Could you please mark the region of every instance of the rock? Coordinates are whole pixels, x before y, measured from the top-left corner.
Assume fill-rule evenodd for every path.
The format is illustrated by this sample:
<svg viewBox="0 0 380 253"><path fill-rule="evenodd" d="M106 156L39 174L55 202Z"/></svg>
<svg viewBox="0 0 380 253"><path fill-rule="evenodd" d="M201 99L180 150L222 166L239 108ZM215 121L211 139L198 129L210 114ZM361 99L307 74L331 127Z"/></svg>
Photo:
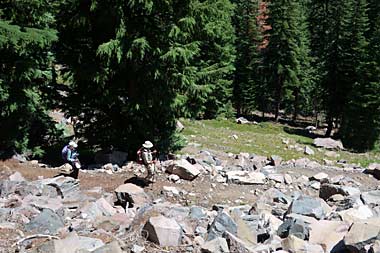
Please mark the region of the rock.
<svg viewBox="0 0 380 253"><path fill-rule="evenodd" d="M267 177L268 179L278 183L284 183L284 176L280 174L269 174Z"/></svg>
<svg viewBox="0 0 380 253"><path fill-rule="evenodd" d="M270 158L271 165L275 166L279 166L281 164L282 160L282 159L281 157L276 155L272 155Z"/></svg>
<svg viewBox="0 0 380 253"><path fill-rule="evenodd" d="M109 203L103 198L101 198L96 201L96 204L98 207L102 212L105 216L111 216L115 214L116 214L116 209L112 207L110 203Z"/></svg>
<svg viewBox="0 0 380 253"><path fill-rule="evenodd" d="M320 147L328 149L337 150L344 150L344 148L342 142L337 140L334 140L330 138L316 138L313 143L316 147Z"/></svg>
<svg viewBox="0 0 380 253"><path fill-rule="evenodd" d="M127 161L128 153L119 151L113 151L106 153L103 151L101 151L95 154L95 162L98 164L109 164L107 163L116 164L122 167Z"/></svg>
<svg viewBox="0 0 380 253"><path fill-rule="evenodd" d="M131 251L131 253L143 253L145 249L145 248L144 246L140 246L136 244L133 244Z"/></svg>
<svg viewBox="0 0 380 253"><path fill-rule="evenodd" d="M289 237L282 241L282 245L284 250L287 250L291 252L304 253L323 253L325 252L321 246L316 244L312 244L297 237L292 235L289 236Z"/></svg>
<svg viewBox="0 0 380 253"><path fill-rule="evenodd" d="M180 159L182 160L173 161L173 163L168 167L166 171L169 173L177 175L182 179L188 180L192 180L196 178L200 173L199 169L198 169L193 165L186 160L184 159Z"/></svg>
<svg viewBox="0 0 380 253"><path fill-rule="evenodd" d="M292 176L288 174L285 174L284 176L284 180L286 184L292 184L293 182Z"/></svg>
<svg viewBox="0 0 380 253"><path fill-rule="evenodd" d="M112 242L107 244L98 248L97 248L93 251L90 252L94 253L123 253L123 252L118 242L114 241ZM140 253L142 252L141 250ZM133 250L132 252L134 252Z"/></svg>
<svg viewBox="0 0 380 253"><path fill-rule="evenodd" d="M29 232L33 232L52 235L56 234L58 230L64 226L64 224L59 216L51 210L49 209L43 209L43 211L38 215L32 219L29 223L25 225L25 229Z"/></svg>
<svg viewBox="0 0 380 253"><path fill-rule="evenodd" d="M10 181L19 182L25 181L25 178L20 174L22 173L17 172L13 173L13 174L9 176L9 179Z"/></svg>
<svg viewBox="0 0 380 253"><path fill-rule="evenodd" d="M171 174L171 176L170 174L168 178L169 180L170 181L175 183L180 181L180 177L177 175Z"/></svg>
<svg viewBox="0 0 380 253"><path fill-rule="evenodd" d="M277 231L278 236L282 237L280 238L285 238L289 236L289 235L293 235L303 240L307 240L309 237L309 228L308 226L303 220L294 218L287 218L280 226Z"/></svg>
<svg viewBox="0 0 380 253"><path fill-rule="evenodd" d="M349 196L358 195L361 193L359 189L354 187L345 186L341 186L330 184L322 184L320 189L319 196L321 198L325 200L326 200L333 195L338 194L340 194L344 196Z"/></svg>
<svg viewBox="0 0 380 253"><path fill-rule="evenodd" d="M39 182L42 184L52 186L56 189L58 193L62 198L67 200L72 199L80 199L81 197L81 193L79 187L79 180L69 177L59 176L59 177L44 179Z"/></svg>
<svg viewBox="0 0 380 253"><path fill-rule="evenodd" d="M316 190L320 190L321 183L319 182L315 182L311 184L310 187Z"/></svg>
<svg viewBox="0 0 380 253"><path fill-rule="evenodd" d="M223 253L230 252L228 246L226 239L219 237L212 240L208 241L207 241L202 245L201 250L202 253Z"/></svg>
<svg viewBox="0 0 380 253"><path fill-rule="evenodd" d="M344 244L346 247L347 252L365 252L367 251L363 248L367 245L376 241L380 239L380 219L371 219L369 220L357 221L353 223L344 239Z"/></svg>
<svg viewBox="0 0 380 253"><path fill-rule="evenodd" d="M376 253L380 252L380 241L378 240L376 240L371 247L369 251L369 253Z"/></svg>
<svg viewBox="0 0 380 253"><path fill-rule="evenodd" d="M219 237L222 237L224 232L227 231L233 234L233 235L237 235L237 225L231 217L226 213L222 211L217 215L212 223L209 228L208 231L207 241L209 241L215 239Z"/></svg>
<svg viewBox="0 0 380 253"><path fill-rule="evenodd" d="M297 167L306 167L306 165L311 161L307 158L300 158L294 161L294 166Z"/></svg>
<svg viewBox="0 0 380 253"><path fill-rule="evenodd" d="M325 173L321 172L311 177L310 180L314 180L320 182L327 182L329 177L329 175Z"/></svg>
<svg viewBox="0 0 380 253"><path fill-rule="evenodd" d="M236 123L239 124L249 124L250 122L250 121L243 117L238 117L240 118L236 119Z"/></svg>
<svg viewBox="0 0 380 253"><path fill-rule="evenodd" d="M318 129L314 126L310 126L312 125L305 127L305 130L309 132L307 133L314 133L312 132L317 130Z"/></svg>
<svg viewBox="0 0 380 253"><path fill-rule="evenodd" d="M196 206L192 206L190 209L190 213L189 215L191 219L199 220L203 219L207 217L205 210L201 207Z"/></svg>
<svg viewBox="0 0 380 253"><path fill-rule="evenodd" d="M245 242L234 235L226 231L223 236L226 239L228 246L230 252L248 253L252 253L256 252L253 250L253 245L249 245Z"/></svg>
<svg viewBox="0 0 380 253"><path fill-rule="evenodd" d="M101 240L93 238L79 236L74 232L69 234L66 238L59 240L48 241L48 242L43 244L38 248L37 252L61 253L86 252L90 252L88 251L99 253L104 253L101 251L97 252L93 251L103 246L105 244ZM109 250L105 252L110 252Z"/></svg>
<svg viewBox="0 0 380 253"><path fill-rule="evenodd" d="M124 207L128 204L129 207L140 206L142 206L150 202L150 199L143 189L135 184L134 184L129 183L118 186L115 190L115 192L118 200L120 204Z"/></svg>
<svg viewBox="0 0 380 253"><path fill-rule="evenodd" d="M343 221L350 222L354 222L358 220L363 220L371 218L374 216L373 212L371 208L365 205L361 205L356 207L345 210L338 212L339 215Z"/></svg>
<svg viewBox="0 0 380 253"><path fill-rule="evenodd" d="M309 196L300 196L292 202L287 212L287 214L294 213L303 215L313 217L317 219L323 219L326 215L327 214L323 207L320 199L316 199Z"/></svg>
<svg viewBox="0 0 380 253"><path fill-rule="evenodd" d="M380 190L377 190L373 191L365 192L361 194L361 198L364 204L372 206L379 206L380 204Z"/></svg>
<svg viewBox="0 0 380 253"><path fill-rule="evenodd" d="M153 242L163 247L179 246L181 241L182 231L180 226L174 219L170 219L163 216L157 216L155 217L151 217L145 225L143 231L147 232L148 239Z"/></svg>
<svg viewBox="0 0 380 253"><path fill-rule="evenodd" d="M63 206L62 202L60 198L51 198L44 196L39 196L27 195L22 201L23 205L27 206L28 205L35 207L40 210L45 209L49 209L53 211L54 212L56 212L63 208Z"/></svg>
<svg viewBox="0 0 380 253"><path fill-rule="evenodd" d="M309 155L314 155L315 154L314 150L307 146L305 146L304 150L304 154Z"/></svg>
<svg viewBox="0 0 380 253"><path fill-rule="evenodd" d="M168 193L170 195L179 196L180 194L179 190L175 187L167 186L163 186L163 191Z"/></svg>
<svg viewBox="0 0 380 253"><path fill-rule="evenodd" d="M327 200L335 202L343 201L345 198L343 195L339 194L336 194L334 195L333 195Z"/></svg>
<svg viewBox="0 0 380 253"><path fill-rule="evenodd" d="M380 164L374 163L372 165L371 163L365 171L364 169L364 173L373 175L376 179L380 180Z"/></svg>
<svg viewBox="0 0 380 253"><path fill-rule="evenodd" d="M326 252L343 252L344 248L342 244L342 240L347 233L350 227L350 223L339 221L333 221L321 220L321 221L310 224L310 233L309 242L320 245L324 248Z"/></svg>
<svg viewBox="0 0 380 253"><path fill-rule="evenodd" d="M101 167L105 170L113 171L113 167L112 163L108 163L104 165Z"/></svg>
<svg viewBox="0 0 380 253"><path fill-rule="evenodd" d="M178 132L182 132L185 128L183 124L178 120L176 120L176 129Z"/></svg>
<svg viewBox="0 0 380 253"><path fill-rule="evenodd" d="M253 184L251 185L258 184L264 184L266 179L266 177L263 173L250 171L230 171L226 173L227 181L231 183L240 184L249 184L247 185Z"/></svg>

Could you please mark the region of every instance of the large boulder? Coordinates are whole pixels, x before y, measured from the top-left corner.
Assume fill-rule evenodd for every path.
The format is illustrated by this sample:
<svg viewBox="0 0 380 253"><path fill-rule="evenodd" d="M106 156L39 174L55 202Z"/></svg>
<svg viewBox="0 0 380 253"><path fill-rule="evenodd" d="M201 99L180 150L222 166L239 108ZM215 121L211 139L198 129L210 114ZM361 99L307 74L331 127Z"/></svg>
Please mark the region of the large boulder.
<svg viewBox="0 0 380 253"><path fill-rule="evenodd" d="M328 149L337 150L343 150L344 148L342 142L338 140L334 140L330 138L316 138L313 143L316 147L320 147Z"/></svg>
<svg viewBox="0 0 380 253"><path fill-rule="evenodd" d="M196 178L200 173L200 170L190 163L185 159L181 159L181 160L172 161L174 162L170 165L168 167L166 170L168 173L177 175L182 179L188 180L192 180Z"/></svg>
<svg viewBox="0 0 380 253"><path fill-rule="evenodd" d="M151 217L145 225L143 231L147 233L147 238L151 241L163 247L172 246L178 246L181 241L182 231L181 227L174 219L170 219L163 216L158 216L154 217Z"/></svg>
<svg viewBox="0 0 380 253"><path fill-rule="evenodd" d="M282 241L282 245L283 249L292 252L306 253L310 252L317 253L323 253L325 252L322 247L322 246L305 241L295 236L291 235Z"/></svg>
<svg viewBox="0 0 380 253"><path fill-rule="evenodd" d="M378 218L376 219L372 219L354 222L346 236L344 238L344 245L346 246L347 252L367 252L364 248L365 246L374 242L375 241L380 239L380 219Z"/></svg>
<svg viewBox="0 0 380 253"><path fill-rule="evenodd" d="M307 216L313 217L317 219L323 219L326 215L327 214L322 203L321 199L314 198L309 196L300 196L292 202L288 209L287 214L293 213L302 215Z"/></svg>
<svg viewBox="0 0 380 253"><path fill-rule="evenodd" d="M207 242L208 241L224 236L223 235L226 230L234 235L237 235L237 232L238 228L236 223L235 222L227 213L223 212L219 212L210 226L208 230Z"/></svg>
<svg viewBox="0 0 380 253"><path fill-rule="evenodd" d="M322 221L312 223L309 228L310 228L310 233L309 242L320 245L324 248L326 252L343 252L343 245L342 241L344 237L347 233L350 227L350 223L340 221L336 221L320 220Z"/></svg>
<svg viewBox="0 0 380 253"><path fill-rule="evenodd" d="M32 219L29 223L25 225L25 229L29 232L32 232L46 234L56 234L60 228L64 227L64 224L60 217L50 209L43 209L43 211L38 215Z"/></svg>
<svg viewBox="0 0 380 253"><path fill-rule="evenodd" d="M226 175L228 182L238 184L250 185L261 184L265 184L266 178L266 177L263 173L259 172L247 171L230 171L226 173Z"/></svg>
<svg viewBox="0 0 380 253"><path fill-rule="evenodd" d="M146 204L150 202L150 200L149 196L145 193L143 189L135 184L134 184L129 183L118 186L115 190L115 192L119 203L124 207L126 207L128 202L128 207L141 206Z"/></svg>
<svg viewBox="0 0 380 253"><path fill-rule="evenodd" d="M113 151L105 153L101 151L95 154L95 162L98 164L109 164L107 163L116 164L122 167L127 161L128 153L119 151Z"/></svg>
<svg viewBox="0 0 380 253"><path fill-rule="evenodd" d="M280 226L277 231L277 233L281 238L285 238L289 236L289 235L293 235L303 240L307 240L309 237L309 227L307 223L306 223L301 219L291 218L287 218Z"/></svg>
<svg viewBox="0 0 380 253"><path fill-rule="evenodd" d="M245 242L234 235L227 231L226 231L223 236L226 239L230 252L249 253L253 253L255 252L253 249L253 245L251 245L246 242Z"/></svg>
<svg viewBox="0 0 380 253"><path fill-rule="evenodd" d="M373 190L375 191L364 192L361 194L361 198L364 204L372 206L379 206L380 204L380 190Z"/></svg>
<svg viewBox="0 0 380 253"><path fill-rule="evenodd" d="M364 173L373 175L376 179L380 180L380 164L376 163L372 163L374 164L370 164L366 170L365 169Z"/></svg>
<svg viewBox="0 0 380 253"><path fill-rule="evenodd" d="M325 200L326 200L332 196L338 194L340 194L344 196L351 196L358 195L361 193L359 189L354 187L347 186L343 186L330 184L322 184L319 193L319 197Z"/></svg>

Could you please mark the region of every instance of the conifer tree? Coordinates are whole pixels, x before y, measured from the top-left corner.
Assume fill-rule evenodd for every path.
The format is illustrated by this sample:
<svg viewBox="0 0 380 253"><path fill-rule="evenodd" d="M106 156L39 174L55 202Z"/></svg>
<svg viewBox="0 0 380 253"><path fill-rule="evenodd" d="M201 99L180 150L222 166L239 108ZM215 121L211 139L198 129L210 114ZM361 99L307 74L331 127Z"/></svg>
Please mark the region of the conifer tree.
<svg viewBox="0 0 380 253"><path fill-rule="evenodd" d="M57 39L56 32L53 28L54 22L53 11L50 1L33 0L29 1L0 1L0 109L0 122L2 131L0 138L0 151L25 152L30 151L36 155L41 155L43 146L52 137L53 125L47 114L50 100L49 87L52 83L52 65L53 61L52 46Z"/></svg>
<svg viewBox="0 0 380 253"><path fill-rule="evenodd" d="M274 104L275 120L278 120L280 108L285 96L288 96L290 92L300 85L300 73L301 67L299 53L300 55L299 32L298 27L299 23L299 19L297 15L299 15L299 4L297 1L289 0L282 0L278 1L272 1L269 6L269 15L268 24L272 27L269 31L269 42L265 57L265 64L269 86L273 93L272 93Z"/></svg>
<svg viewBox="0 0 380 253"><path fill-rule="evenodd" d="M60 59L69 66L71 77L73 81L68 99L66 112L79 117L78 134L86 138L91 147L106 147L112 144L115 148L126 149L132 152L146 139L150 139L163 151L178 148L179 140L175 132L175 117L179 115L191 116L196 115L214 115L228 100L231 82L229 76L233 68L232 62L233 58L233 30L230 22L232 7L228 0L209 0L205 1L187 0L154 1L150 0L136 1L120 1L116 0L84 2L77 0L66 0L62 5L58 16L61 48L59 52Z"/></svg>

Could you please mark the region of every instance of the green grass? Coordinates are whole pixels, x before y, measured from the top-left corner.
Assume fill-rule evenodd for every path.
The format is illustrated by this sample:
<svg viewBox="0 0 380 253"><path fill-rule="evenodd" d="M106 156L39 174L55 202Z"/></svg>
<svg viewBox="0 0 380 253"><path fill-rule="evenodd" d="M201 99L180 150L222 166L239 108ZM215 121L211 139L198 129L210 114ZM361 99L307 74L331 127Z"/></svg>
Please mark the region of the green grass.
<svg viewBox="0 0 380 253"><path fill-rule="evenodd" d="M300 129L293 128L285 125L266 122L255 125L241 125L237 124L233 121L225 120L205 120L199 121L185 120L181 120L185 127L184 134L189 144L194 143L200 144L200 149L205 149L214 151L229 152L236 154L242 152L246 152L264 156L277 155L281 156L285 160L295 159L305 157L322 163L323 159L333 160L341 159L346 160L350 163L360 164L362 166L366 166L373 162L380 162L380 152L372 152L360 154L346 151L337 151L339 158L326 157L324 149L318 149L312 146L313 140L314 139L300 135ZM290 145L297 146L303 149L305 146L309 146L315 151L314 155L307 156L302 151L286 148L288 146L282 142L287 139ZM239 138L236 141L231 135L235 135Z"/></svg>

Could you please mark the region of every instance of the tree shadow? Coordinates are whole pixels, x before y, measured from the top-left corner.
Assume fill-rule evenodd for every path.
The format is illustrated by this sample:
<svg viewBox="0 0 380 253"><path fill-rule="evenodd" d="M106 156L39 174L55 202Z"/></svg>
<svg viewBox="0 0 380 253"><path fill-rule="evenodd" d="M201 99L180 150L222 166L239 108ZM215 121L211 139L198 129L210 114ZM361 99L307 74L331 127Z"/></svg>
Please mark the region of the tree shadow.
<svg viewBox="0 0 380 253"><path fill-rule="evenodd" d="M305 129L301 128L297 128L285 126L284 125L283 130L287 133L293 135L301 136L314 139L316 138L323 137L323 135L317 134L313 132L311 132Z"/></svg>

